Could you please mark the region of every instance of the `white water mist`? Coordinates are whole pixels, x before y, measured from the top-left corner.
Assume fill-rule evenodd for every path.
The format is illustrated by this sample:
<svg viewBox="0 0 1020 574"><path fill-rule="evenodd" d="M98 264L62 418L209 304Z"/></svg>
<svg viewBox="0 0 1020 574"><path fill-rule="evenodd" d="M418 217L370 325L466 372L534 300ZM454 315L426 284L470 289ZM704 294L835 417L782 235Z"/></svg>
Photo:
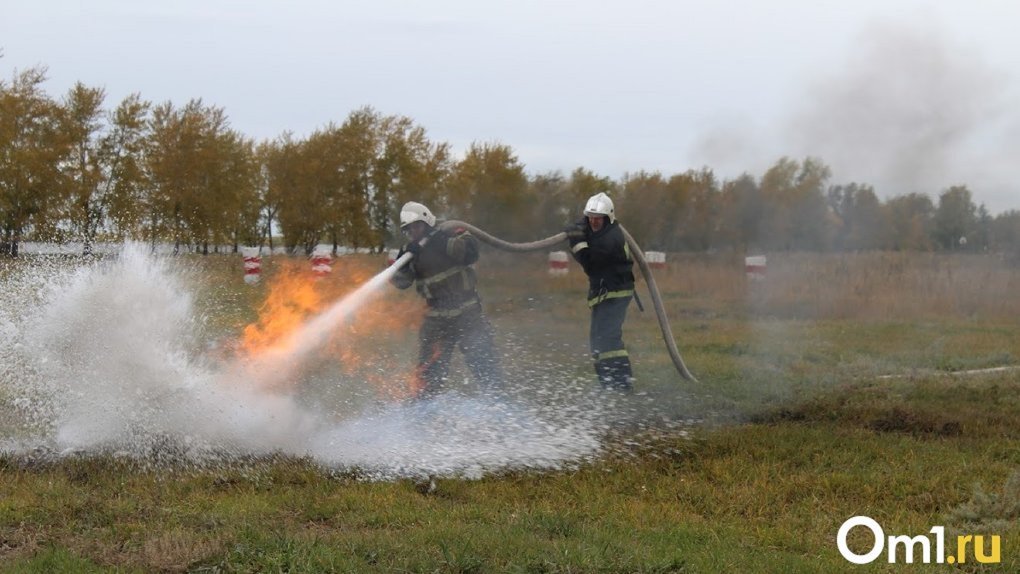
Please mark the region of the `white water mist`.
<svg viewBox="0 0 1020 574"><path fill-rule="evenodd" d="M21 452L120 454L146 460L169 444L179 457L198 463L274 453L311 457L330 468L357 468L379 479L427 474L477 476L489 471L516 468L556 468L597 454L604 429L599 410L579 399L575 382L561 381L540 392L542 401L520 401L501 397L449 395L427 402L357 407L335 397L329 404L296 391L270 392L251 372L207 355L200 322L194 310L189 271L170 259L150 257L142 246L127 245L116 258L89 265L28 267L0 278L10 296L0 310L0 449ZM389 278L384 272L296 333L285 363L297 364L321 343L332 326L352 313Z"/></svg>

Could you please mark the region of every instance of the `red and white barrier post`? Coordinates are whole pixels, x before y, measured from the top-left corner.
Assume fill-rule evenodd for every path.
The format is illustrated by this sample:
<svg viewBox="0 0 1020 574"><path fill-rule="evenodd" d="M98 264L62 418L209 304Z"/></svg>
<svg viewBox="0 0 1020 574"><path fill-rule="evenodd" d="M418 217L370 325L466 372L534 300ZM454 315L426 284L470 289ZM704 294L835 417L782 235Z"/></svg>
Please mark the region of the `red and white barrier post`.
<svg viewBox="0 0 1020 574"><path fill-rule="evenodd" d="M548 270L550 275L564 275L568 273L569 265L569 258L567 252L563 251L555 251L549 253L548 260Z"/></svg>
<svg viewBox="0 0 1020 574"><path fill-rule="evenodd" d="M664 252L652 251L648 251L644 253L648 266L653 269L664 269L666 266L666 255Z"/></svg>
<svg viewBox="0 0 1020 574"><path fill-rule="evenodd" d="M256 284L260 281L261 271L261 261L260 248L256 247L241 247L241 253L243 258L244 272L244 280L246 284Z"/></svg>
<svg viewBox="0 0 1020 574"><path fill-rule="evenodd" d="M312 270L316 277L323 277L332 273L332 264L333 258L329 247L316 247L311 256L311 262Z"/></svg>
<svg viewBox="0 0 1020 574"><path fill-rule="evenodd" d="M765 278L766 270L766 256L749 256L745 258L745 271L748 279L755 280L762 280Z"/></svg>

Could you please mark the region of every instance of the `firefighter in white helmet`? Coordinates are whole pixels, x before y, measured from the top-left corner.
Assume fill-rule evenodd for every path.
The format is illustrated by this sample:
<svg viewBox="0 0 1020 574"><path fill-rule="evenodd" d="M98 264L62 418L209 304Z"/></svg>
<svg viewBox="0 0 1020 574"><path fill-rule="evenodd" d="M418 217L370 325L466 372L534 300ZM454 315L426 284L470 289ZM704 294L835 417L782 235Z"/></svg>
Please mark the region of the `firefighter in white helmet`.
<svg viewBox="0 0 1020 574"><path fill-rule="evenodd" d="M597 377L603 387L630 392L632 385L632 368L622 336L622 330L629 304L634 295L633 259L622 231L617 222L613 202L605 192L601 192L588 199L584 209L584 217L565 228L573 256L582 267L589 279L588 304L591 309L590 348Z"/></svg>
<svg viewBox="0 0 1020 574"><path fill-rule="evenodd" d="M419 358L413 391L420 398L431 397L440 391L447 378L454 348L459 347L472 374L485 389L497 389L501 384L501 373L491 325L483 313L480 299L476 289L476 275L472 266L479 258L479 245L477 239L464 229L449 231L437 228L435 215L421 203L408 202L400 210L400 228L408 240L399 252L397 259L410 251L415 257L397 272L390 281L398 288L405 289L415 283L417 292L425 299L428 309L419 333Z"/></svg>

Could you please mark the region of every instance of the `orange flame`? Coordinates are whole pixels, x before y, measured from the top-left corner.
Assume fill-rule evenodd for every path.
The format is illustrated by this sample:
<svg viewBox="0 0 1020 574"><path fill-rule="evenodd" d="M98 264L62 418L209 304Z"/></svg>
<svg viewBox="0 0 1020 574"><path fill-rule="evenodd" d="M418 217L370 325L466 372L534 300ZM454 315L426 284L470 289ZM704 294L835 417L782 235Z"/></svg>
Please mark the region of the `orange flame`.
<svg viewBox="0 0 1020 574"><path fill-rule="evenodd" d="M409 336L420 324L423 313L421 300L410 293L400 293L395 289L388 290L368 302L333 331L329 342L318 353L318 358L328 358L346 375L371 383L379 395L393 400L415 395L415 390L407 385L407 376L402 374L413 368L417 356L416 339ZM286 262L269 280L266 298L260 307L258 319L245 327L238 348L242 355L251 358L284 350L290 335L318 313L361 285L381 270L379 257L346 256L334 261L332 274L316 278L307 262ZM412 353L402 352L400 361L410 361L396 365L393 351L407 348L409 340L414 341ZM297 380L282 384L294 386Z"/></svg>
<svg viewBox="0 0 1020 574"><path fill-rule="evenodd" d="M257 322L248 325L244 328L240 348L245 354L252 356L281 345L288 334L294 332L303 322L323 308L323 298L317 290L310 274L300 273L291 267L282 271L274 277L265 301L261 305Z"/></svg>

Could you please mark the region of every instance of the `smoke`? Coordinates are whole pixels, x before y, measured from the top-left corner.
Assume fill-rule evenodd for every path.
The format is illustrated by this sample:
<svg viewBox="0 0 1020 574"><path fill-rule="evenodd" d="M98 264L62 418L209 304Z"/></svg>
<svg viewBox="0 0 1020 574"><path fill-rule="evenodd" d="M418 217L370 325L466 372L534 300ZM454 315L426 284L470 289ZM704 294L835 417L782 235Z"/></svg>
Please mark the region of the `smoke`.
<svg viewBox="0 0 1020 574"><path fill-rule="evenodd" d="M811 73L811 77L788 104L791 111L772 125L742 120L720 121L699 139L694 154L718 165L761 171L783 156L820 158L832 168L835 183L857 182L871 184L884 198L918 191L934 197L950 185L967 184L979 202L985 201L993 211L1015 207L1014 158L1020 154L1020 112L1010 103L1016 100L1016 87L1008 81L1010 72L993 67L985 58L929 20L908 24L874 23L856 36L846 57Z"/></svg>
<svg viewBox="0 0 1020 574"><path fill-rule="evenodd" d="M825 158L842 176L865 180L873 178L876 186L897 194L913 191L936 190L977 177L974 183L1005 182L1005 165L986 154L990 143L1003 135L997 130L1007 118L1006 85L1001 75L983 62L979 55L954 42L932 27L918 29L884 25L866 31L859 40L859 49L835 70L819 76L809 88L803 104L790 122L792 143L797 149Z"/></svg>
<svg viewBox="0 0 1020 574"><path fill-rule="evenodd" d="M373 478L428 475L478 476L486 472L518 468L560 468L599 454L606 431L605 402L584 395L580 382L555 374L555 365L537 373L522 396L473 394L455 391L430 402L366 403L335 393L313 394L316 385L296 385L273 391L229 361L209 352L201 318L195 312L191 278L195 271L146 255L142 247L126 246L118 257L80 267L65 263L23 265L2 275L6 299L0 307L0 449L22 453L39 452L54 456L74 454L113 454L149 461L166 459L201 465L276 453L311 457L326 467L358 470Z"/></svg>

